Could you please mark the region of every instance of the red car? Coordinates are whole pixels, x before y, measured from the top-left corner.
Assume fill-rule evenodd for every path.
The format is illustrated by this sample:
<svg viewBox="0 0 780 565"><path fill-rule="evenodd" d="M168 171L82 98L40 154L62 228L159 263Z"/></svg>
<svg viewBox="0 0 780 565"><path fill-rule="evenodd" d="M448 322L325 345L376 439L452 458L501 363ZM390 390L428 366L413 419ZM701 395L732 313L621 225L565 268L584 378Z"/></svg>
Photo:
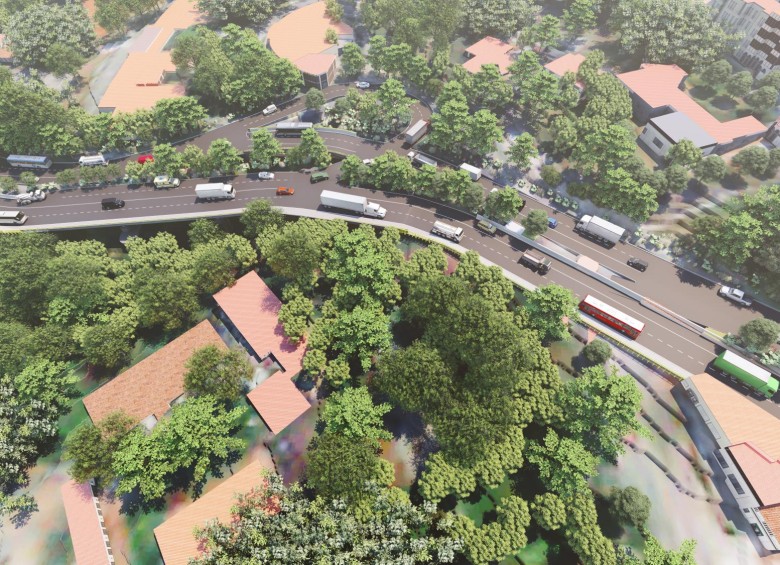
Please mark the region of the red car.
<svg viewBox="0 0 780 565"><path fill-rule="evenodd" d="M276 195L280 196L285 195L293 195L294 193L294 188L290 187L279 187L276 192Z"/></svg>
<svg viewBox="0 0 780 565"><path fill-rule="evenodd" d="M142 155L138 157L137 161L139 164L143 164L147 162L148 161L152 162L154 161L154 157L150 154L145 154L147 155Z"/></svg>

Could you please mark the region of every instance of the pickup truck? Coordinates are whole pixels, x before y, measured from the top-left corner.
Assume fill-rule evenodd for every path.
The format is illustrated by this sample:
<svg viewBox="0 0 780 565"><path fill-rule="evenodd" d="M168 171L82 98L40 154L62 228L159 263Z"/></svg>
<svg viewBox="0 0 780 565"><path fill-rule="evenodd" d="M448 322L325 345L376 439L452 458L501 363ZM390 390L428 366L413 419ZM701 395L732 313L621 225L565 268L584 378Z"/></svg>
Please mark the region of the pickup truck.
<svg viewBox="0 0 780 565"><path fill-rule="evenodd" d="M752 299L741 290L739 289L727 286L721 286L717 294L738 304L749 308L753 303Z"/></svg>

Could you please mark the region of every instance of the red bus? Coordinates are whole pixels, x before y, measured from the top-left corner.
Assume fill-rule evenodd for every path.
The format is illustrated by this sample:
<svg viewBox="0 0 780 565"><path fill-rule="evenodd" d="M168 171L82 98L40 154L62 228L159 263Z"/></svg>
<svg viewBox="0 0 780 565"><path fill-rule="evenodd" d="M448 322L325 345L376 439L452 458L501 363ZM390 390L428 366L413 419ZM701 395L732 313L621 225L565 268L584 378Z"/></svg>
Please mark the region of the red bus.
<svg viewBox="0 0 780 565"><path fill-rule="evenodd" d="M579 309L602 322L625 334L633 339L637 338L644 328L644 323L595 298L588 294L579 304Z"/></svg>

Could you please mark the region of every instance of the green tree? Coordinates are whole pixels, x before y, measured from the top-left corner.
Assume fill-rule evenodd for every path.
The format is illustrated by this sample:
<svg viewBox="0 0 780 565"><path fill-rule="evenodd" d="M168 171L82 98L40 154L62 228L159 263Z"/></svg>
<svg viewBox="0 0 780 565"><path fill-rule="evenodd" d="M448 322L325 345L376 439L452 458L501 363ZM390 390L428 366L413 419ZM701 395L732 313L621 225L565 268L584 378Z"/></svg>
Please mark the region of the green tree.
<svg viewBox="0 0 780 565"><path fill-rule="evenodd" d="M763 146L750 146L741 150L732 158L731 163L734 166L739 167L740 171L756 177L760 177L764 175L769 164L769 153Z"/></svg>
<svg viewBox="0 0 780 565"><path fill-rule="evenodd" d="M562 183L563 179L561 172L553 165L542 165L540 173L541 178L548 186L553 188L556 187Z"/></svg>
<svg viewBox="0 0 780 565"><path fill-rule="evenodd" d="M156 145L152 152L154 159L151 165L156 173L167 175L173 178L180 177L181 171L185 168L184 154L178 151L170 144L165 143ZM135 172L129 167L135 163L128 163L124 172L131 178L144 176L144 172ZM146 164L138 170L143 171Z"/></svg>
<svg viewBox="0 0 780 565"><path fill-rule="evenodd" d="M702 79L709 85L713 87L718 87L726 82L732 74L732 68L730 63L726 59L721 59L708 64L702 73Z"/></svg>
<svg viewBox="0 0 780 565"><path fill-rule="evenodd" d="M757 318L742 325L739 329L738 334L739 338L746 348L752 351L760 353L765 352L774 344L775 344L780 336L780 325L773 321L765 318Z"/></svg>
<svg viewBox="0 0 780 565"><path fill-rule="evenodd" d="M465 140L466 146L471 153L479 157L483 157L494 151L497 143L503 139L503 131L499 125L499 120L497 116L488 110L478 110L471 118L469 124L469 128L466 132L466 136Z"/></svg>
<svg viewBox="0 0 780 565"><path fill-rule="evenodd" d="M548 429L542 441L531 441L527 447L526 453L527 460L537 468L541 481L547 488L560 495L565 496L571 495L588 489L586 479L596 474L597 458L586 449L581 443L574 439L559 436L553 429Z"/></svg>
<svg viewBox="0 0 780 565"><path fill-rule="evenodd" d="M489 194L485 202L485 215L502 223L506 223L516 217L524 203L517 190L512 187L505 187Z"/></svg>
<svg viewBox="0 0 780 565"><path fill-rule="evenodd" d="M667 155L667 161L671 164L675 164L690 168L694 167L702 160L702 152L693 142L688 139L682 139L671 148Z"/></svg>
<svg viewBox="0 0 780 565"><path fill-rule="evenodd" d="M758 82L758 87L761 88L766 86L770 86L780 91L780 70L772 70L761 78Z"/></svg>
<svg viewBox="0 0 780 565"><path fill-rule="evenodd" d="M525 304L525 309L528 313L530 326L537 330L543 341L563 340L569 336L568 324L563 321L564 316L570 322L578 321L578 301L570 290L555 284L550 284L539 288L528 294Z"/></svg>
<svg viewBox="0 0 780 565"><path fill-rule="evenodd" d="M747 71L741 71L730 76L725 83L726 91L732 98L744 97L749 92L753 82L753 76Z"/></svg>
<svg viewBox="0 0 780 565"><path fill-rule="evenodd" d="M356 43L349 42L344 45L341 58L341 63L344 73L347 77L354 78L361 75L366 65L366 60L360 48Z"/></svg>
<svg viewBox="0 0 780 565"><path fill-rule="evenodd" d="M559 19L554 16L548 14L543 16L541 19L524 29L521 33L520 38L524 45L537 46L542 50L557 45L561 38L561 30L560 32L561 23Z"/></svg>
<svg viewBox="0 0 780 565"><path fill-rule="evenodd" d="M201 245L207 244L214 241L223 239L227 234L223 231L215 221L204 218L199 218L190 224L187 233L191 248Z"/></svg>
<svg viewBox="0 0 780 565"><path fill-rule="evenodd" d="M465 21L466 30L470 36L483 37L487 35L495 35L501 37L508 37L517 30L525 27L533 23L534 17L539 11L538 7L526 0L464 0L462 6L463 13L468 15Z"/></svg>
<svg viewBox="0 0 780 565"><path fill-rule="evenodd" d="M410 289L420 280L442 274L447 267L448 263L447 258L441 246L437 244L431 244L424 248L414 252L407 262L403 262L399 276L402 286L406 289Z"/></svg>
<svg viewBox="0 0 780 565"><path fill-rule="evenodd" d="M647 220L658 207L656 192L649 184L639 185L628 172L621 168L616 169L608 170L598 185L598 191L594 196L594 200L597 204L610 207L618 212L626 215L635 221L641 223Z"/></svg>
<svg viewBox="0 0 780 565"><path fill-rule="evenodd" d="M309 321L314 311L313 302L305 296L297 286L288 285L284 288L283 295L284 302L281 307L279 313L279 320L283 327L285 333L292 343L297 343L304 338L308 330L309 325Z"/></svg>
<svg viewBox="0 0 780 565"><path fill-rule="evenodd" d="M580 144L576 145L572 153L572 158L580 172L589 173L596 170L603 172L618 167L635 153L636 146L633 133L618 125L610 125L604 128L593 131L582 131Z"/></svg>
<svg viewBox="0 0 780 565"><path fill-rule="evenodd" d="M330 17L333 22L338 22L342 19L343 15L343 10L342 6L338 2L338 0L326 0L326 14Z"/></svg>
<svg viewBox="0 0 780 565"><path fill-rule="evenodd" d="M271 167L277 157L283 154L283 150L279 142L267 128L257 128L252 133L252 148L250 154L250 159L252 163L261 166Z"/></svg>
<svg viewBox="0 0 780 565"><path fill-rule="evenodd" d="M567 509L562 500L556 494L547 492L536 496L530 505L531 515L536 523L545 530L552 531L560 529L566 522Z"/></svg>
<svg viewBox="0 0 780 565"><path fill-rule="evenodd" d="M75 75L83 65L85 61L85 57L73 46L62 43L54 43L48 50L45 56L41 62L42 67L56 76L61 78L67 75Z"/></svg>
<svg viewBox="0 0 780 565"><path fill-rule="evenodd" d="M614 369L611 374L607 374L603 366L594 366L584 370L581 376L574 381L565 383L562 389L560 400L564 421L562 425L567 434L581 442L592 454L614 461L625 450L621 438L635 431L642 429L636 417L641 405L641 395L632 377L618 374Z"/></svg>
<svg viewBox="0 0 780 565"><path fill-rule="evenodd" d="M527 216L520 221L525 229L524 234L527 238L534 239L548 230L548 218L547 214L544 210L536 209L530 211Z"/></svg>
<svg viewBox="0 0 780 565"><path fill-rule="evenodd" d="M173 485L173 476L180 471L191 471L193 481L199 482L204 480L207 472L216 464L241 451L245 446L245 441L230 436L237 427L246 408L238 408L224 412L213 397L200 396L173 407L171 415L162 419L149 434L136 427L123 439L113 457L112 470L120 479L116 491L119 496L136 490L147 500L159 499Z"/></svg>
<svg viewBox="0 0 780 565"><path fill-rule="evenodd" d="M209 395L220 401L233 402L241 396L244 382L249 381L253 373L253 369L246 356L241 350L235 349L224 351L214 345L207 345L195 351L185 364L187 371L184 376L184 388L187 393L196 396Z"/></svg>
<svg viewBox="0 0 780 565"><path fill-rule="evenodd" d="M270 226L278 227L284 223L284 218L281 212L276 208L272 207L268 200L261 199L257 199L249 202L240 217L240 221L244 228L243 232L245 237L250 240L254 240Z"/></svg>
<svg viewBox="0 0 780 565"><path fill-rule="evenodd" d="M665 192L680 193L684 191L688 183L688 172L686 168L677 164L672 164L663 171L664 179L664 188Z"/></svg>
<svg viewBox="0 0 780 565"><path fill-rule="evenodd" d="M563 19L566 30L573 36L577 36L581 34L586 30L593 29L596 25L596 11L593 0L574 0L563 13Z"/></svg>
<svg viewBox="0 0 780 565"><path fill-rule="evenodd" d="M384 428L383 417L392 408L388 403L374 404L370 394L364 386L356 388L348 388L333 395L326 402L322 416L325 426L324 434L338 434L355 441L367 439L375 443L375 447L379 447L379 440L392 440L392 435Z"/></svg>
<svg viewBox="0 0 780 565"><path fill-rule="evenodd" d="M323 169L331 163L332 157L320 135L313 129L308 129L303 132L300 144L287 151L286 160L289 168L295 169L307 166L313 166Z"/></svg>
<svg viewBox="0 0 780 565"><path fill-rule="evenodd" d="M263 24L277 11L286 5L285 1L265 0L197 0L197 7L199 11L206 14L213 20L246 22L254 25Z"/></svg>
<svg viewBox="0 0 780 565"><path fill-rule="evenodd" d="M777 88L770 86L763 86L749 93L746 98L747 103L753 108L755 113L762 114L777 106L778 92Z"/></svg>
<svg viewBox="0 0 780 565"><path fill-rule="evenodd" d="M721 180L726 175L727 169L725 162L720 156L714 155L708 155L699 162L694 169L695 176L702 182L716 182Z"/></svg>
<svg viewBox="0 0 780 565"><path fill-rule="evenodd" d="M387 487L394 481L394 472L391 463L378 457L375 441L369 438L357 438L335 433L324 433L314 439L308 450L306 472L307 484L320 495L328 499L342 499L354 505L365 496L364 491L366 482L373 482Z"/></svg>
<svg viewBox="0 0 780 565"><path fill-rule="evenodd" d="M639 490L631 485L623 489L613 488L610 494L609 499L611 512L621 523L631 525L638 528L642 528L649 517L651 508L651 502L649 498Z"/></svg>
<svg viewBox="0 0 780 565"><path fill-rule="evenodd" d="M133 7L128 3L117 0L96 0L95 5L95 22L110 33L123 32L127 30L129 22L133 15Z"/></svg>
<svg viewBox="0 0 780 565"><path fill-rule="evenodd" d="M587 362L589 366L599 366L604 364L611 358L612 350L610 346L605 340L595 339L584 347L581 353L583 357Z"/></svg>
<svg viewBox="0 0 780 565"><path fill-rule="evenodd" d="M471 106L475 108L484 108L498 114L503 113L512 102L513 94L511 85L504 78L501 74L498 66L494 64L484 64L477 73L471 73L457 66L456 79L463 85L463 92Z"/></svg>
<svg viewBox="0 0 780 565"><path fill-rule="evenodd" d="M711 8L695 0L619 0L611 14L610 27L614 32L620 33L620 45L623 50L643 61L655 63L674 63L688 69L701 67L716 60L725 53L728 43L735 37L725 33L720 24L714 21ZM655 24L662 20L665 24L660 28Z"/></svg>
<svg viewBox="0 0 780 565"><path fill-rule="evenodd" d="M206 109L198 103L195 98L188 96L164 99L157 101L152 109L160 140L177 140L187 135L200 131L207 116Z"/></svg>
<svg viewBox="0 0 780 565"><path fill-rule="evenodd" d="M598 524L598 516L592 494L586 486L580 491L561 497L567 509L567 517L563 532L568 544L577 555L582 563L596 565L616 565L616 559L615 550L612 542L603 535Z"/></svg>
<svg viewBox="0 0 780 565"><path fill-rule="evenodd" d="M137 422L122 412L114 412L104 417L96 426L89 421L84 422L77 427L66 437L63 447L62 459L66 461L72 460L73 464L68 471L70 475L75 481L82 483L95 478L101 486L108 486L116 477L112 471L112 463L114 454L123 440Z"/></svg>
<svg viewBox="0 0 780 565"><path fill-rule="evenodd" d="M478 254L473 251L469 251L462 255L453 275L467 282L471 290L482 296L498 311L505 311L508 303L514 296L514 289L509 280L504 277L502 272L498 267L483 265Z"/></svg>
<svg viewBox="0 0 780 565"><path fill-rule="evenodd" d="M516 137L509 149L508 156L509 160L522 170L527 169L530 165L530 160L538 155L538 151L535 145L533 137L529 133L525 132Z"/></svg>
<svg viewBox="0 0 780 565"><path fill-rule="evenodd" d="M461 542L448 535L445 521L439 522L435 514L411 503L407 494L396 488L385 488L375 485L359 485L366 501L359 514L345 504L327 504L320 499L310 500L296 483L286 487L281 477L273 474L260 478L260 487L239 497L230 520L211 522L197 533L198 541L210 549L193 561L199 565L215 565L229 560L267 562L279 561L281 555L294 555L296 560L307 563L451 563L462 546Z"/></svg>
<svg viewBox="0 0 780 565"><path fill-rule="evenodd" d="M223 174L231 175L236 173L239 167L243 162L240 152L226 139L217 139L210 144L207 154L207 160L212 170L218 171Z"/></svg>
<svg viewBox="0 0 780 565"><path fill-rule="evenodd" d="M48 263L54 256L56 238L51 234L28 232L6 232L0 234L0 295L4 296L0 304L0 310L7 319L33 324L38 323L46 307ZM36 253L30 253L33 248Z"/></svg>
<svg viewBox="0 0 780 565"><path fill-rule="evenodd" d="M96 321L75 334L84 356L89 364L110 368L118 367L125 362L132 347L136 329L138 325L138 313L134 307L126 307L114 311L109 314L100 315Z"/></svg>
<svg viewBox="0 0 780 565"><path fill-rule="evenodd" d="M309 109L321 110L325 103L325 99L324 95L321 90L315 88L311 88L306 92L305 100L306 108Z"/></svg>
<svg viewBox="0 0 780 565"><path fill-rule="evenodd" d="M144 327L152 327L159 326L165 331L171 331L184 327L190 323L199 307L195 287L190 279L190 273L186 271L175 271L155 270L147 268L137 271L134 276L134 293L138 308L138 318Z"/></svg>

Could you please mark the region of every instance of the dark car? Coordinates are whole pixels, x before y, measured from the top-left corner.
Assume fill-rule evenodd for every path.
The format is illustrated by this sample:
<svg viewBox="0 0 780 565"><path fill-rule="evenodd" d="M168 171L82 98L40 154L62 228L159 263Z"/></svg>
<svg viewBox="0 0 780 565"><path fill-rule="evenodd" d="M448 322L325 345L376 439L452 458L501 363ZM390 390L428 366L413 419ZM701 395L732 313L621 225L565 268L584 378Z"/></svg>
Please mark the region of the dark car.
<svg viewBox="0 0 780 565"><path fill-rule="evenodd" d="M102 210L111 210L123 208L125 205L125 201L117 198L106 198L101 201Z"/></svg>
<svg viewBox="0 0 780 565"><path fill-rule="evenodd" d="M547 219L548 227L552 229L554 229L558 226L558 222L555 218L549 217Z"/></svg>
<svg viewBox="0 0 780 565"><path fill-rule="evenodd" d="M649 264L645 261L634 257L630 257L627 262L628 265L633 268L642 272L644 272L647 268Z"/></svg>
<svg viewBox="0 0 780 565"><path fill-rule="evenodd" d="M498 229L496 227L486 220L483 219L476 223L476 228L479 230L490 235L494 235Z"/></svg>

